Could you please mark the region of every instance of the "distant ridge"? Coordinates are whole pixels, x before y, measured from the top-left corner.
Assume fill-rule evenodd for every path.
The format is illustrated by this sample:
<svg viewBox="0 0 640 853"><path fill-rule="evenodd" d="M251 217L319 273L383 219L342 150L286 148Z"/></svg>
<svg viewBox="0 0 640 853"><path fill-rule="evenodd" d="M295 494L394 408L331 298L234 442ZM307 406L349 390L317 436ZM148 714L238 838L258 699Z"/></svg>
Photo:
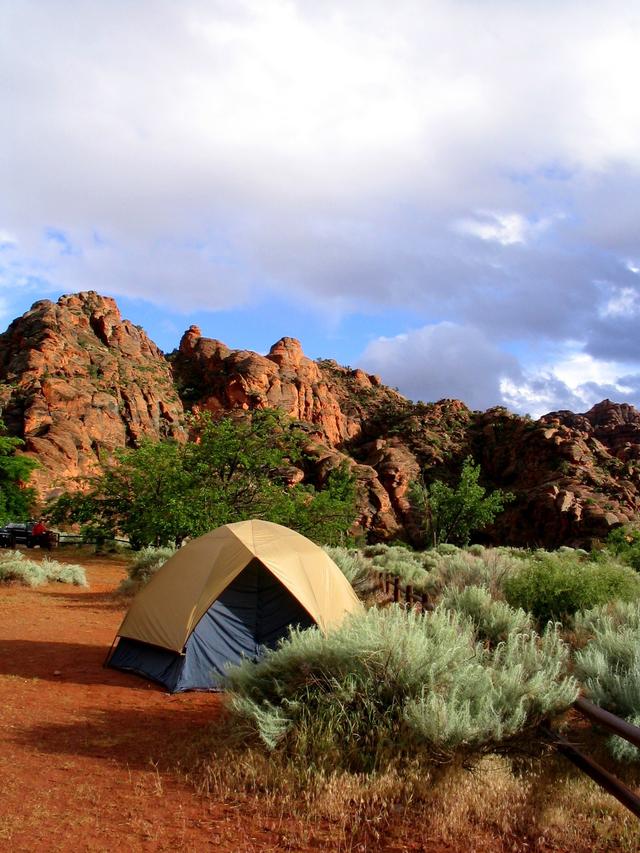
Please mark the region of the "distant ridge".
<svg viewBox="0 0 640 853"><path fill-rule="evenodd" d="M454 479L469 452L481 465L487 486L508 488L517 498L485 534L485 541L528 546L589 545L637 514L640 500L640 413L632 406L604 400L582 415L566 411L550 413L536 421L497 408L475 413L457 399L415 405L365 371L343 367L330 359L315 361L305 356L298 340L285 337L275 343L266 357L250 351L232 350L219 341L204 337L196 326L189 327L175 352L166 357L140 328L123 319L114 300L90 291L37 302L0 336L0 403L8 431L25 439L27 453L37 456L42 466L33 479L43 498L74 484L74 478L99 471L99 454L137 443L142 437L185 439L185 411L197 407L218 414L267 407L280 409L307 427L310 459L304 470L292 469L292 481L304 479L321 486L331 469L346 459L358 477L361 529L372 539L416 536L406 494L410 481L423 471L426 479Z"/></svg>

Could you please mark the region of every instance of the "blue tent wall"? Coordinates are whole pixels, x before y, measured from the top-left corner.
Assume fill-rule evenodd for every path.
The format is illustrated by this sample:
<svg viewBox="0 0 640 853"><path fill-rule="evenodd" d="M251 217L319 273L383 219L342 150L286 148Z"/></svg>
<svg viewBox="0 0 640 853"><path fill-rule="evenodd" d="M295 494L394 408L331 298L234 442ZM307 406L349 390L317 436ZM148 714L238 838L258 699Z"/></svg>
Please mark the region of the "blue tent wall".
<svg viewBox="0 0 640 853"><path fill-rule="evenodd" d="M108 663L111 667L133 672L161 683L171 692L219 689L223 684L225 665L239 662L243 657L256 660L266 648L273 648L280 638L287 635L290 626L310 627L315 622L294 597L258 560L254 559L232 582L206 612L188 639L183 655L136 640L121 637Z"/></svg>

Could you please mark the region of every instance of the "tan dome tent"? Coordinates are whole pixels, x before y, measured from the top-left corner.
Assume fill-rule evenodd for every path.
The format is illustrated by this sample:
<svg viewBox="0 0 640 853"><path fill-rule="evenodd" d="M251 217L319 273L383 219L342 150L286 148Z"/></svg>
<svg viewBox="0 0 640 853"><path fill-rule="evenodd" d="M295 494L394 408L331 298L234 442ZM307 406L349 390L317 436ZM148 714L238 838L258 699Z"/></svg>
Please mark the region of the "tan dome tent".
<svg viewBox="0 0 640 853"><path fill-rule="evenodd" d="M250 520L223 526L190 542L167 561L135 598L116 635L117 643L108 661L109 666L133 672L161 683L171 692L198 689L218 689L223 683L225 665L246 658L255 659L288 633L290 626L308 627L317 624L323 632L342 621L347 613L360 611L362 606L342 572L322 549L303 536L283 526L261 520Z"/></svg>

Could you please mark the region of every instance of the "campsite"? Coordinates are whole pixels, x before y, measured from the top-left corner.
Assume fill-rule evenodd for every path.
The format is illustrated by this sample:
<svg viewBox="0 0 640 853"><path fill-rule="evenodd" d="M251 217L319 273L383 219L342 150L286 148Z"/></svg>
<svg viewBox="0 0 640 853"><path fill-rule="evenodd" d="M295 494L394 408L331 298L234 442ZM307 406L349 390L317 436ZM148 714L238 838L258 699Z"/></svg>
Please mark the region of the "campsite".
<svg viewBox="0 0 640 853"><path fill-rule="evenodd" d="M460 849L456 840L473 832L474 850L492 852L510 849L561 850L636 850L635 820L626 810L561 759L548 758L549 778L539 777L540 795L505 772L500 759L490 758L450 779L434 777L422 799L402 798L400 777L383 773L374 791L351 776L351 790L315 788L315 803L269 775L268 762L251 752L244 754L251 773L265 773L262 784L231 767L206 766L221 745L216 739L225 717L223 694L213 692L170 693L149 679L102 666L132 598L119 591L131 560L127 554L96 556L88 546L56 551L56 560L84 565L89 586L50 583L31 588L16 584L5 585L0 603L3 638L0 661L1 771L5 781L0 806L0 840L10 850L151 850L308 851L322 849L341 851L448 851ZM586 726L573 720L584 741L590 739ZM37 550L28 556L40 561L45 556Z"/></svg>

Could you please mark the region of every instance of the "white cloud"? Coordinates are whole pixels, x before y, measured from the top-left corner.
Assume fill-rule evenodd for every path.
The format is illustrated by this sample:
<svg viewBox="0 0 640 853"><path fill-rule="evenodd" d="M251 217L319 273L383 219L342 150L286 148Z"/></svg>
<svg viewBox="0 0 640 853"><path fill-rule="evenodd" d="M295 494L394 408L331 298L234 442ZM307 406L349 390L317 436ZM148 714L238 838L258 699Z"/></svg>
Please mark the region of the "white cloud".
<svg viewBox="0 0 640 853"><path fill-rule="evenodd" d="M580 344L567 344L564 353L558 353L554 360L525 371L518 382L505 377L501 382L501 392L506 405L519 412L527 412L537 417L552 410L569 409L576 411L585 411L607 396L619 401L630 399L636 403L637 391L637 376L631 376L632 367L628 364L597 359L580 349Z"/></svg>
<svg viewBox="0 0 640 853"><path fill-rule="evenodd" d="M502 213L490 211L478 211L477 218L464 218L457 221L454 226L459 232L477 237L483 240L494 241L504 246L527 243L548 228L551 223L551 218L545 218L536 222L530 222L523 216L517 213Z"/></svg>
<svg viewBox="0 0 640 853"><path fill-rule="evenodd" d="M448 332L423 333L422 344L438 359L430 341L439 335L451 345L455 328L474 329L491 379L475 374L485 396L451 372L451 383L474 400L498 398L501 373L512 361L500 348L506 340L543 338L556 342L594 330L591 355L610 359L612 341L631 354L637 347L634 329L618 335L617 322L637 307L632 284L638 269L637 197L640 191L638 10L625 0L518 3L502 0L479 3L421 0L310 3L306 0L153 0L73 3L69 0L0 0L0 98L6 121L0 141L1 220L10 238L10 260L1 271L8 288L38 284L67 290L93 287L187 309L244 306L264 293L291 294L328 314L389 307L414 312L417 327L436 317L452 322ZM427 395L433 387L415 375L408 384ZM594 280L611 282L612 291L601 293ZM385 353L402 349L400 338Z"/></svg>
<svg viewBox="0 0 640 853"><path fill-rule="evenodd" d="M379 337L369 344L359 360L366 370L380 374L385 383L399 388L402 393L415 400L433 401L447 397L461 399L472 408L483 408L501 403L500 381L503 376L519 376L519 371L515 359L501 351L477 329L446 322L417 329L394 337Z"/></svg>
<svg viewBox="0 0 640 853"><path fill-rule="evenodd" d="M619 289L600 307L600 316L607 318L612 317L632 317L638 314L640 306L640 300L637 291L629 287L617 288Z"/></svg>

